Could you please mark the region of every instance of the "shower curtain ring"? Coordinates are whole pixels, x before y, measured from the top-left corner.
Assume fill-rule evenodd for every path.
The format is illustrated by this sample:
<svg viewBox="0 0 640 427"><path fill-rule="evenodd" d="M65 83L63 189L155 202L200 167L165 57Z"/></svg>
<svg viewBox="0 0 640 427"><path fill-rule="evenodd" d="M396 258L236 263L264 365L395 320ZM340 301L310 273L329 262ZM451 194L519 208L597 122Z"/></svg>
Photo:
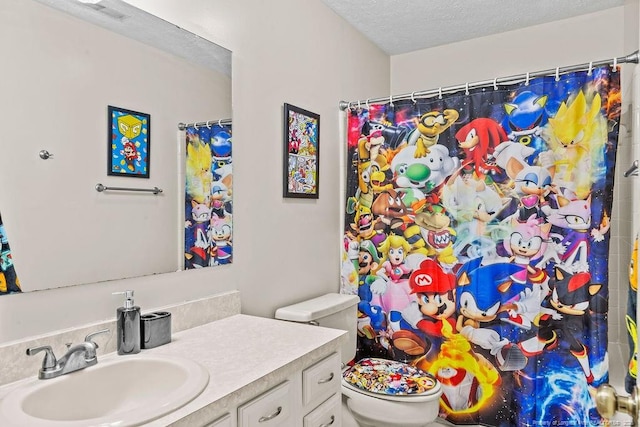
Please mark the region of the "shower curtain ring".
<svg viewBox="0 0 640 427"><path fill-rule="evenodd" d="M589 65L588 71L587 75L590 76L592 75L593 62L591 61L590 60Z"/></svg>
<svg viewBox="0 0 640 427"><path fill-rule="evenodd" d="M369 98L366 99L366 105L365 103L367 110L370 109Z"/></svg>
<svg viewBox="0 0 640 427"><path fill-rule="evenodd" d="M497 78L498 77L494 78L493 84L494 90L498 90L497 82Z"/></svg>
<svg viewBox="0 0 640 427"><path fill-rule="evenodd" d="M556 67L555 77L555 81L557 82L560 81L559 72L559 67Z"/></svg>
<svg viewBox="0 0 640 427"><path fill-rule="evenodd" d="M193 126L197 132L198 129L199 130L197 123L194 123Z"/></svg>
<svg viewBox="0 0 640 427"><path fill-rule="evenodd" d="M358 102L357 107L359 111L361 108L361 102L359 99Z"/></svg>
<svg viewBox="0 0 640 427"><path fill-rule="evenodd" d="M416 101L414 96L415 92L412 92L411 95L411 99L414 105L415 105L417 101Z"/></svg>
<svg viewBox="0 0 640 427"><path fill-rule="evenodd" d="M211 124L210 126L209 119L205 124L208 129L211 129Z"/></svg>
<svg viewBox="0 0 640 427"><path fill-rule="evenodd" d="M392 107L394 107L392 96L391 94L390 96L389 105Z"/></svg>
<svg viewBox="0 0 640 427"><path fill-rule="evenodd" d="M525 86L529 86L530 77L530 73L528 72L526 73L525 82Z"/></svg>
<svg viewBox="0 0 640 427"><path fill-rule="evenodd" d="M442 87L439 87L438 92L438 98L441 99L442 99Z"/></svg>
<svg viewBox="0 0 640 427"><path fill-rule="evenodd" d="M469 95L469 84L467 81L465 84L465 95Z"/></svg>
<svg viewBox="0 0 640 427"><path fill-rule="evenodd" d="M221 122L221 119L219 119L218 121L218 125L221 129L223 126Z"/></svg>
<svg viewBox="0 0 640 427"><path fill-rule="evenodd" d="M613 72L616 72L617 70L617 59L615 56L613 59L613 63L612 68L613 66Z"/></svg>

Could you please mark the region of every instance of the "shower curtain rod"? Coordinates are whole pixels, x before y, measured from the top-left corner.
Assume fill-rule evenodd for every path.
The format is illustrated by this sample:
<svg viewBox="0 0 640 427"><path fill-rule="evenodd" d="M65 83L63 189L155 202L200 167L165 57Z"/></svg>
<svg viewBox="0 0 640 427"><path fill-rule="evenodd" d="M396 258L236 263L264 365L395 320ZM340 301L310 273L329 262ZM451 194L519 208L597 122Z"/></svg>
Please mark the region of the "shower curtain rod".
<svg viewBox="0 0 640 427"><path fill-rule="evenodd" d="M186 123L188 124L182 123L178 123L178 129L182 131L189 127L195 127L196 129L200 127L206 127L210 128L213 125L217 125L221 127L225 125L232 125L232 119L220 119L218 120L212 120L204 122Z"/></svg>
<svg viewBox="0 0 640 427"><path fill-rule="evenodd" d="M555 74L557 80L561 74L588 69L590 72L593 67L597 67L610 64L615 68L618 64L629 63L633 63L637 64L639 61L639 51L636 51L631 54L621 57L564 67L533 72L505 77L501 77L490 80L472 82L468 82L460 85L450 86L398 95L394 95L387 97L372 98L365 101L360 100L351 102L343 101L339 101L339 110L345 110L349 108L363 105L367 106L371 103L388 102L392 104L394 100L403 100L410 99L415 102L417 97L427 97L437 95L441 97L443 93L455 92L464 89L466 90L467 94L470 89L493 86L496 90L499 84L527 82L532 78L540 77Z"/></svg>

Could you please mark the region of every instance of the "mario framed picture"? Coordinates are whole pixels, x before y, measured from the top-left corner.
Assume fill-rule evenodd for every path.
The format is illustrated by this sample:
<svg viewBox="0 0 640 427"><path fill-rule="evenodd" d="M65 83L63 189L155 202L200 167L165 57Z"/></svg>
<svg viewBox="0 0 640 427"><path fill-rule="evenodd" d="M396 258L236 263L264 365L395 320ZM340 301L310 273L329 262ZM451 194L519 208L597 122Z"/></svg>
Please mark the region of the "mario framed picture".
<svg viewBox="0 0 640 427"><path fill-rule="evenodd" d="M319 150L320 128L320 115L286 103L284 103L284 164L283 197L298 198L310 198L317 199L319 195Z"/></svg>
<svg viewBox="0 0 640 427"><path fill-rule="evenodd" d="M148 114L108 105L108 163L107 174L113 176L121 176L143 178L149 178L150 152L150 115Z"/></svg>

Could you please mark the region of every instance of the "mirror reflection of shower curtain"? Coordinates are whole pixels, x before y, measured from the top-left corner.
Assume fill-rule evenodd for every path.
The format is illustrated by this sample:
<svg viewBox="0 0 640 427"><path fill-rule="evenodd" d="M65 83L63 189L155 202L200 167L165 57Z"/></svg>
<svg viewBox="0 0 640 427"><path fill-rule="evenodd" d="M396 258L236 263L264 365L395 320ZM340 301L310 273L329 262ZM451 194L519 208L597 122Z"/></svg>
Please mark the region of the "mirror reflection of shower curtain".
<svg viewBox="0 0 640 427"><path fill-rule="evenodd" d="M190 269L229 264L233 259L233 228L232 219L233 211L232 188L233 177L232 168L232 132L231 125L217 125L186 128L185 199L184 269Z"/></svg>
<svg viewBox="0 0 640 427"><path fill-rule="evenodd" d="M341 292L359 294L358 357L381 357L407 361L435 375L442 382L441 416L456 424L481 424L494 426L601 425L591 391L608 380L607 349L608 247L620 103L620 75L607 66L593 70L531 80L528 84L503 85L425 99L402 101L347 112L347 180Z"/></svg>
<svg viewBox="0 0 640 427"><path fill-rule="evenodd" d="M8 294L21 292L20 283L15 271L11 250L9 246L9 242L6 234L4 225L0 215L0 295L4 295Z"/></svg>

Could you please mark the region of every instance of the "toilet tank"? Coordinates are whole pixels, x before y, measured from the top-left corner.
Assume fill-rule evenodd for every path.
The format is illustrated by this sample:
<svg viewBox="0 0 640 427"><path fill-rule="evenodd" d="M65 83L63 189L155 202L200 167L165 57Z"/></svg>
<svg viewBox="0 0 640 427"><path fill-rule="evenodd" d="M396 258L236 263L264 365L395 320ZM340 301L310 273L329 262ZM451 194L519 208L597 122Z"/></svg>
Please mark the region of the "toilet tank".
<svg viewBox="0 0 640 427"><path fill-rule="evenodd" d="M342 363L345 364L351 361L355 357L357 342L357 304L360 298L356 295L350 295L334 293L330 293L291 305L277 309L275 315L276 319L284 320L303 323L308 323L325 327L344 330L348 332L348 340L343 344L341 349Z"/></svg>

